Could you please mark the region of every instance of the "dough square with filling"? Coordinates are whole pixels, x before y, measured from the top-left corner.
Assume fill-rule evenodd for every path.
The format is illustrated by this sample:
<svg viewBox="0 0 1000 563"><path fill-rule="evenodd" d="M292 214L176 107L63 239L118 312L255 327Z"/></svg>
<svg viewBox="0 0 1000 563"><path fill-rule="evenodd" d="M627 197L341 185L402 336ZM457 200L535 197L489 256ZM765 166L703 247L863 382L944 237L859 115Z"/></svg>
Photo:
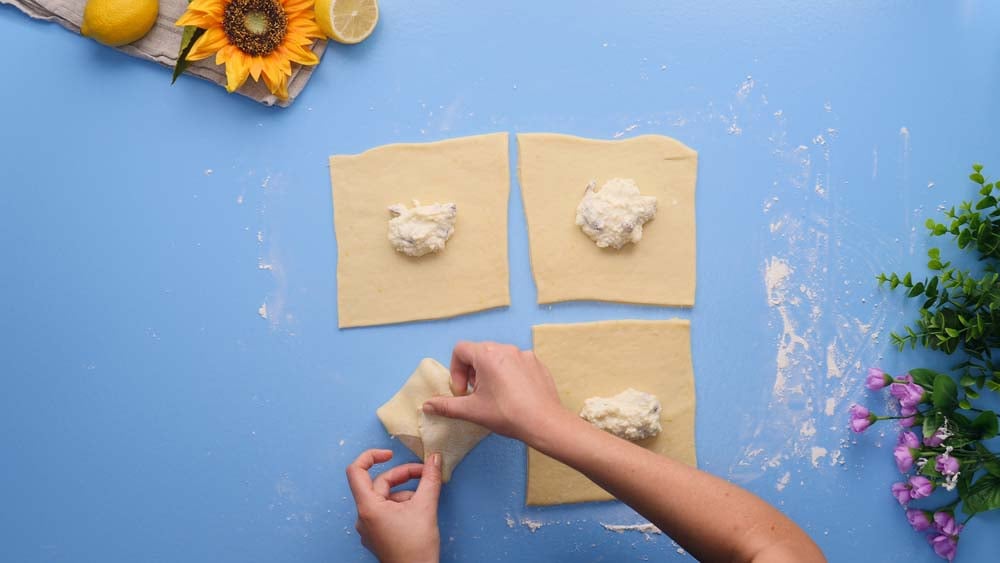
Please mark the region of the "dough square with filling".
<svg viewBox="0 0 1000 563"><path fill-rule="evenodd" d="M557 134L518 134L519 176L528 226L531 262L539 303L579 300L591 300L687 307L693 306L695 294L695 190L697 170L697 152L678 141L665 136L647 135L620 141L596 140ZM576 210L590 181L596 181L598 188L612 178L634 179L642 194L657 197L657 212L654 219L643 226L643 239L637 244L629 244L619 250L598 247L575 223Z"/></svg>
<svg viewBox="0 0 1000 563"><path fill-rule="evenodd" d="M690 323L685 320L650 321L640 320L626 320L571 324L547 324L533 327L534 353L548 368L555 380L562 405L578 414L586 399L594 396L609 397L617 394L629 387L656 395L661 403L661 434L635 443L651 451L696 467L695 434L695 392L690 346ZM526 504L531 505L546 505L613 500L613 496L575 470L529 447Z"/></svg>
<svg viewBox="0 0 1000 563"><path fill-rule="evenodd" d="M499 133L420 144L400 144L381 146L357 155L331 156L330 165L338 256L337 273L339 327L344 328L448 317L510 305L507 242L509 183L508 135ZM394 250L388 239L389 206L400 202L409 207L415 198L423 204L456 203L458 210L454 233L441 252L411 258Z"/></svg>

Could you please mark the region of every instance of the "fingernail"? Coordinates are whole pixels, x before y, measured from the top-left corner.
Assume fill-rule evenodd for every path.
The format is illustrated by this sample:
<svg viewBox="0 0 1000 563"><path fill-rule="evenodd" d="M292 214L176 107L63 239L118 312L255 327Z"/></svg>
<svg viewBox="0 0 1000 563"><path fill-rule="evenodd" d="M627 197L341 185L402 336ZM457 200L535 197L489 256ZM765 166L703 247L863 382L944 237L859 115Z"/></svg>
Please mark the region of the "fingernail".
<svg viewBox="0 0 1000 563"><path fill-rule="evenodd" d="M437 414L437 412L433 405L429 403L424 403L422 407L423 412L427 414Z"/></svg>
<svg viewBox="0 0 1000 563"><path fill-rule="evenodd" d="M431 457L430 461L432 465L436 467L440 467L441 465L441 454L437 453L433 453Z"/></svg>

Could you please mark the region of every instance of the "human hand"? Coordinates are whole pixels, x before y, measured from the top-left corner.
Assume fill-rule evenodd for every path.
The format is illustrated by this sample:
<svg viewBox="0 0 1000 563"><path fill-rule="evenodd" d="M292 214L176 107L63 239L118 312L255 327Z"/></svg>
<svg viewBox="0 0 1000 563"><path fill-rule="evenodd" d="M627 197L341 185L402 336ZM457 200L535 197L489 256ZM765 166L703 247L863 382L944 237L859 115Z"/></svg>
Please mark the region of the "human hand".
<svg viewBox="0 0 1000 563"><path fill-rule="evenodd" d="M451 364L451 389L455 397L434 397L424 403L424 412L465 420L479 424L494 432L532 444L541 431L560 414L568 412L561 406L554 381L546 368L531 351L522 351L514 346L488 342L479 343L459 342L454 349Z"/></svg>
<svg viewBox="0 0 1000 563"><path fill-rule="evenodd" d="M347 478L357 506L358 518L356 525L362 544L383 563L438 563L440 555L440 537L437 519L438 502L441 485L441 454L431 454L425 464L411 463L396 466L378 475L373 482L368 471L376 464L391 460L393 453L388 450L370 449L361 454L346 470ZM417 489L392 492L392 488L416 478L420 479Z"/></svg>

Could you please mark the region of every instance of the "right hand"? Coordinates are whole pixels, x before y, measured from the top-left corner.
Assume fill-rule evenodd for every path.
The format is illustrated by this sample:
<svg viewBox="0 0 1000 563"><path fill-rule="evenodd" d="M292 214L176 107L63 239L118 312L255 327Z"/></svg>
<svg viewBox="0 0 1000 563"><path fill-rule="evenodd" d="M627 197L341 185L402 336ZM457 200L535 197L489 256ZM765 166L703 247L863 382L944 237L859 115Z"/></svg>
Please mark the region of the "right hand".
<svg viewBox="0 0 1000 563"><path fill-rule="evenodd" d="M548 371L531 351L521 351L516 346L487 342L478 343L459 342L454 349L451 364L451 389L454 397L434 397L423 403L425 412L476 423L496 433L531 443L533 437L554 418L567 412L560 403L555 383Z"/></svg>

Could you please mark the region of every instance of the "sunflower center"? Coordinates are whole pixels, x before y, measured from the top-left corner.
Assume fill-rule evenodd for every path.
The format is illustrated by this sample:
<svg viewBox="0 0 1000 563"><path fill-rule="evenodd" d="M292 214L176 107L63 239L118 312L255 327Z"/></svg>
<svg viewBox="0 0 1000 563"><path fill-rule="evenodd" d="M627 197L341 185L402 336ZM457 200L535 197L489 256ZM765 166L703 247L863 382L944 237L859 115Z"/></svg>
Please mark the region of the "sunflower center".
<svg viewBox="0 0 1000 563"><path fill-rule="evenodd" d="M247 54L254 56L266 56L275 50L282 42L287 30L287 17L279 0L231 0L226 6L223 19L223 28L231 43Z"/></svg>

